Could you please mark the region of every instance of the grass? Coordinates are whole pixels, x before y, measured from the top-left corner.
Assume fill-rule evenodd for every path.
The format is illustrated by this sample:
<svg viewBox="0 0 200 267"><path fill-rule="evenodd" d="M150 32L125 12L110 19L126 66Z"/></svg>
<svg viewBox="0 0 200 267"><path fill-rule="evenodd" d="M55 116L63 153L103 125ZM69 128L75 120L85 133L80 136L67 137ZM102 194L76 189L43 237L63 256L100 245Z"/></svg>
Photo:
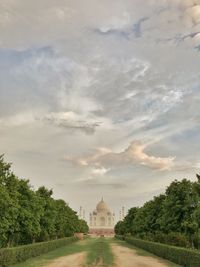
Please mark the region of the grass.
<svg viewBox="0 0 200 267"><path fill-rule="evenodd" d="M31 258L24 262L20 263L10 266L11 267L41 267L48 264L57 258L80 252L89 250L91 241L93 241L91 239L87 239L85 240L73 243L69 245L59 248L55 250L39 256L37 257Z"/></svg>
<svg viewBox="0 0 200 267"><path fill-rule="evenodd" d="M94 239L92 246L87 255L86 262L86 266L91 266L101 264L101 266L107 267L112 265L114 262L114 257L111 250L110 244L110 240L105 238L101 237L102 238Z"/></svg>
<svg viewBox="0 0 200 267"><path fill-rule="evenodd" d="M47 265L57 258L85 251L87 253L85 265L83 266L91 266L101 264L101 266L106 267L110 266L112 265L114 261L114 257L111 251L110 244L110 240L112 239L100 238L88 238L88 239L70 244L70 245L65 246L50 252L27 260L27 261L10 266L11 267L41 267Z"/></svg>
<svg viewBox="0 0 200 267"><path fill-rule="evenodd" d="M152 257L157 259L161 262L165 264L169 267L181 267L181 266L167 260L161 258L149 252L137 247L130 244L124 241L117 239L113 238L112 241L113 242L125 247L132 249L138 254L136 255L143 256Z"/></svg>
<svg viewBox="0 0 200 267"><path fill-rule="evenodd" d="M83 252L86 252L87 254L84 267L100 265L98 266L108 267L113 265L114 261L114 256L111 250L110 243L116 243L121 246L129 248L133 250L140 256L147 256L157 258L161 262L162 262L169 267L181 267L178 265L173 263L166 260L160 258L146 251L136 247L124 241L112 238L106 238L100 237L102 238L89 238L85 240L77 242L71 244L55 250L37 257L28 260L22 263L18 263L9 267L41 267L47 265L53 261L54 259L72 254Z"/></svg>

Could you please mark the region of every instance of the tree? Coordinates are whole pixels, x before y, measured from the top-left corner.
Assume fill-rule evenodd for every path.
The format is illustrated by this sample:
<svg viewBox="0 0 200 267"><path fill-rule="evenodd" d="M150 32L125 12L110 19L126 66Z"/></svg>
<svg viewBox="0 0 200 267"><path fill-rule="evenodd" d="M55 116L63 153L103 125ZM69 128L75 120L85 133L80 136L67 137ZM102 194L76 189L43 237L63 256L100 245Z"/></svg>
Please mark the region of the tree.
<svg viewBox="0 0 200 267"><path fill-rule="evenodd" d="M196 174L196 176L198 180L199 184L200 182L200 174Z"/></svg>
<svg viewBox="0 0 200 267"><path fill-rule="evenodd" d="M139 210L139 208L135 207L132 208L128 210L128 214L125 216L124 221L125 232L128 233L133 233L133 223L137 214Z"/></svg>
<svg viewBox="0 0 200 267"><path fill-rule="evenodd" d="M0 156L0 215L2 221L0 224L0 232L2 235L2 239L0 242L1 243L5 246L11 246L13 243L14 238L16 233L19 229L18 222L17 223L19 205L18 202L18 180L16 176L11 172L11 164L7 163L4 162L4 160L3 156Z"/></svg>
<svg viewBox="0 0 200 267"><path fill-rule="evenodd" d="M77 231L85 234L87 234L89 230L89 228L86 221L81 219L79 221L79 231Z"/></svg>
<svg viewBox="0 0 200 267"><path fill-rule="evenodd" d="M62 237L71 236L76 232L81 232L88 233L88 228L87 223L83 220L79 220L76 212L67 205L64 200L56 200L52 198L53 191L48 189L43 186L36 191L34 191L29 183L29 180L18 179L11 171L11 164L5 162L3 156L0 156L0 236L0 247L31 243L37 241L45 241Z"/></svg>
<svg viewBox="0 0 200 267"><path fill-rule="evenodd" d="M52 197L53 191L51 190L49 190L43 186L36 191L36 194L39 198L41 202L42 210L40 220L40 224L41 230L39 238L39 241L46 241L51 239L56 238L56 230L55 226L56 216L56 205L54 200Z"/></svg>
<svg viewBox="0 0 200 267"><path fill-rule="evenodd" d="M18 218L19 228L19 233L17 243L22 244L29 243L33 243L39 236L41 232L41 226L40 224L41 218L43 214L43 209L42 202L40 198L31 188L28 180L19 180L19 187L18 191L19 193L18 199L19 207L19 214Z"/></svg>
<svg viewBox="0 0 200 267"><path fill-rule="evenodd" d="M192 215L198 204L198 195L194 190L194 186L192 182L188 180L184 179L181 181L176 180L170 184L166 191L166 196L165 200L163 204L163 215L161 221L161 228L165 233L174 232L184 232L187 234L189 234L186 227L187 223L192 220Z"/></svg>
<svg viewBox="0 0 200 267"><path fill-rule="evenodd" d="M1 217L0 224L0 247L6 246L7 243L8 245L9 230L12 225L12 201L8 193L5 188L1 184L0 186L0 219Z"/></svg>
<svg viewBox="0 0 200 267"><path fill-rule="evenodd" d="M115 229L114 229L116 234L118 235L122 235L126 234L126 230L124 221L120 221L116 223L118 224L115 225Z"/></svg>
<svg viewBox="0 0 200 267"><path fill-rule="evenodd" d="M124 220L116 225L115 230L117 234L125 234L130 233L138 237L150 240L167 243L180 246L189 246L199 248L200 246L200 175L197 175L198 182L193 182L186 179L179 181L175 180L168 186L165 193L145 203L142 207L130 209Z"/></svg>

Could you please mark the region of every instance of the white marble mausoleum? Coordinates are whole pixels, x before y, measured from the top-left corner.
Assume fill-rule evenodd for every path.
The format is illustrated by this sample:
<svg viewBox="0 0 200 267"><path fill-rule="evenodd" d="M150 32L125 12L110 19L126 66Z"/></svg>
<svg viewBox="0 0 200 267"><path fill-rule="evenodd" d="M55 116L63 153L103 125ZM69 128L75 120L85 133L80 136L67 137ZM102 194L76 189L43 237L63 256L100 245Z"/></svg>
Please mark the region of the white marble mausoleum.
<svg viewBox="0 0 200 267"><path fill-rule="evenodd" d="M97 204L96 209L92 212L90 214L89 220L90 232L91 234L102 235L110 235L114 234L115 216L115 215L110 209L106 203L103 199Z"/></svg>

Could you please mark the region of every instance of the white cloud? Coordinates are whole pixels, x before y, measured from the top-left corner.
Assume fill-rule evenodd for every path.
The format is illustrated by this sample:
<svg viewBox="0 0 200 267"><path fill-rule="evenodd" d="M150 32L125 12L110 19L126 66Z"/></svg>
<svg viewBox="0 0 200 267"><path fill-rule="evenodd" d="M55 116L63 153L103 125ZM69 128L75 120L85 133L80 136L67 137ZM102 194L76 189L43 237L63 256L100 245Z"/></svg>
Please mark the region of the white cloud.
<svg viewBox="0 0 200 267"><path fill-rule="evenodd" d="M0 129L7 128L20 127L28 125L34 123L36 119L34 112L30 112L26 113L22 112L24 113L19 113L15 115L9 116L2 118L0 118Z"/></svg>
<svg viewBox="0 0 200 267"><path fill-rule="evenodd" d="M102 147L98 147L100 148L95 149L95 153L92 154L87 157L78 158L68 157L70 156L65 156L64 159L73 163L83 166L88 166L92 164L93 165L97 167L98 166L100 166L99 158L103 157L103 156L111 153L112 151L108 148Z"/></svg>
<svg viewBox="0 0 200 267"><path fill-rule="evenodd" d="M188 9L186 9L186 13L185 15L189 17L190 17L191 21L195 24L199 23L200 21L200 5L193 5L195 6L188 7ZM199 3L200 4L200 0Z"/></svg>
<svg viewBox="0 0 200 267"><path fill-rule="evenodd" d="M13 1L1 0L1 6L0 17L1 25L0 30L2 47L17 47L20 49L26 47L57 43L61 40L69 40L73 38L75 43L89 33L89 29L97 28L103 33L115 31L126 33L132 38L134 35L134 26L138 27L140 37L144 37L144 41L155 44L158 40L165 40L172 39L175 46L176 38L189 33L195 32L199 30L200 13L200 0L180 0L140 1L136 0L114 1L107 1L87 0L83 3L72 1L55 3L55 1L51 0L42 4L35 5L34 1L29 1L25 4L18 0ZM149 19L143 21L144 17ZM89 39L92 36L88 35Z"/></svg>
<svg viewBox="0 0 200 267"><path fill-rule="evenodd" d="M48 114L41 118L44 122L67 129L74 130L79 130L84 132L88 134L92 134L95 132L96 128L101 126L101 122L96 120L97 118L94 117L92 118L87 117L87 114L80 115L75 113L71 111L67 111L69 112L64 112L52 113Z"/></svg>
<svg viewBox="0 0 200 267"><path fill-rule="evenodd" d="M34 185L44 184L52 188L57 183L66 185L55 189L57 197L70 198L66 201L78 205L85 201L87 207L91 204L88 196L96 198L100 191L109 195L115 206L120 205L117 194L109 188L119 188L124 185L120 192L125 201L129 198L131 206L136 195L144 196L144 191L161 190L174 178L182 179L183 169L189 178L197 165L199 137L199 84L200 78L199 74L200 64L198 49L200 44L199 1L185 0L162 0L158 1L130 0L110 0L60 1L50 0L41 2L13 0L0 0L0 7L0 129L1 133L0 144L2 152L6 154L8 160L13 162L19 176L28 177ZM93 188L76 184L76 188L72 188L73 181L86 180L89 176L95 184ZM67 154L66 161L62 161L60 155ZM139 142L130 142L133 140L142 140Z"/></svg>
<svg viewBox="0 0 200 267"><path fill-rule="evenodd" d="M97 174L102 172L105 173L108 171L102 166L113 166L118 167L121 165L128 164L132 165L133 164L137 164L144 165L152 169L156 169L161 171L170 170L174 167L174 157L158 157L149 155L146 153L144 151L147 146L137 141L133 141L128 148L123 151L117 153L105 148L103 149L101 148L97 150L98 152L88 157L76 158L65 157L65 159L72 162L82 166L101 166L96 169ZM94 174L94 169L93 172Z"/></svg>
<svg viewBox="0 0 200 267"><path fill-rule="evenodd" d="M102 33L106 33L113 30L120 30L129 28L131 25L130 13L125 12L118 16L112 16L109 18L107 20L105 24L100 26L99 29Z"/></svg>
<svg viewBox="0 0 200 267"><path fill-rule="evenodd" d="M162 171L166 170L170 170L173 168L174 164L174 157L166 157L168 158L161 157L157 157L149 155L144 151L147 146L143 144L140 142L132 142L131 144L125 152L125 156L126 155L131 159L141 164L149 167L153 169L157 169Z"/></svg>
<svg viewBox="0 0 200 267"><path fill-rule="evenodd" d="M106 174L109 170L109 169L103 167L99 168L97 167L93 169L92 170L92 174L96 175L100 175L101 176Z"/></svg>

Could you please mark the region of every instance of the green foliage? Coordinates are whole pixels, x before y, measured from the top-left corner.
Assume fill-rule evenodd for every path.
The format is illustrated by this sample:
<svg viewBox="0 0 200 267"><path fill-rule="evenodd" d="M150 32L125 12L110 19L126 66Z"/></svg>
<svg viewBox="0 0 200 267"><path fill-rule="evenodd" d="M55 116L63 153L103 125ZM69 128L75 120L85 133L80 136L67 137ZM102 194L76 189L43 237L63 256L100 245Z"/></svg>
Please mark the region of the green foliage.
<svg viewBox="0 0 200 267"><path fill-rule="evenodd" d="M77 232L81 232L82 233L87 234L89 230L89 228L86 221L81 219L80 219L78 224L78 228Z"/></svg>
<svg viewBox="0 0 200 267"><path fill-rule="evenodd" d="M141 248L158 256L171 261L185 267L195 267L200 266L200 252L196 250L187 249L185 248L181 248L164 244L157 243L144 240L137 239L132 237L125 237L125 241L137 247Z"/></svg>
<svg viewBox="0 0 200 267"><path fill-rule="evenodd" d="M136 207L129 209L129 211L125 218L125 223L124 227L125 227L127 233L133 233L134 231L132 223L135 219L138 212L138 208L134 208Z"/></svg>
<svg viewBox="0 0 200 267"><path fill-rule="evenodd" d="M131 208L123 221L117 223L115 229L115 233L119 235L130 234L135 235L133 236L151 241L156 241L178 246L200 248L200 176L196 175L199 181L195 182L185 179L181 181L174 180L166 190L165 194L156 197L152 200L147 202L140 208Z"/></svg>
<svg viewBox="0 0 200 267"><path fill-rule="evenodd" d="M127 233L125 223L124 221L119 221L115 226L115 233L118 235L123 235Z"/></svg>
<svg viewBox="0 0 200 267"><path fill-rule="evenodd" d="M63 200L56 200L52 198L53 191L41 186L37 191L34 191L30 185L28 180L22 180L15 176L11 171L11 165L5 162L3 156L0 156L0 236L0 247L8 247L51 240L66 237L73 236L75 232L81 232L88 233L88 227L86 222L78 219L76 212L69 207Z"/></svg>
<svg viewBox="0 0 200 267"><path fill-rule="evenodd" d="M18 247L10 248L5 248L0 250L0 266L2 267L6 267L12 264L13 264L24 261L27 259L46 253L60 247L64 246L73 242L77 240L77 238L73 237L69 237L71 238L67 238L45 242L38 243L26 245Z"/></svg>
<svg viewBox="0 0 200 267"><path fill-rule="evenodd" d="M166 191L166 198L163 204L163 214L160 220L161 227L162 231L167 233L172 231L176 233L177 229L181 232L186 232L189 236L195 232L196 228L195 224L189 226L190 222L192 222L192 215L198 205L199 197L194 188L194 184L188 180L184 179L181 181L173 181Z"/></svg>
<svg viewBox="0 0 200 267"><path fill-rule="evenodd" d="M125 240L125 236L123 235L115 235L115 238L121 240Z"/></svg>

